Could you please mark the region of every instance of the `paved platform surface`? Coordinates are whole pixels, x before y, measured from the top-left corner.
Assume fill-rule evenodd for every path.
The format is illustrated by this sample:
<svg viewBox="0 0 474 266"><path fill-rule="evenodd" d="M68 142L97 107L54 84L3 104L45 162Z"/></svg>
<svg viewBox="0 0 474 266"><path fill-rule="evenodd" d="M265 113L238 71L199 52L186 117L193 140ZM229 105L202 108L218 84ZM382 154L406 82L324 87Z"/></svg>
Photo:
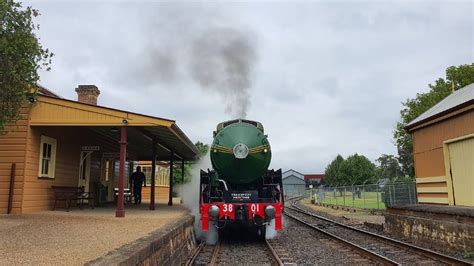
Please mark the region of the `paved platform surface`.
<svg viewBox="0 0 474 266"><path fill-rule="evenodd" d="M0 215L0 265L82 265L126 244L145 236L185 217L189 212L184 206L180 205L171 207L164 204L158 204L155 211L148 211L148 204L137 206L126 206L126 218L115 218L115 208L107 207L80 210L74 207L69 213L62 210L40 212L31 214L13 215Z"/></svg>

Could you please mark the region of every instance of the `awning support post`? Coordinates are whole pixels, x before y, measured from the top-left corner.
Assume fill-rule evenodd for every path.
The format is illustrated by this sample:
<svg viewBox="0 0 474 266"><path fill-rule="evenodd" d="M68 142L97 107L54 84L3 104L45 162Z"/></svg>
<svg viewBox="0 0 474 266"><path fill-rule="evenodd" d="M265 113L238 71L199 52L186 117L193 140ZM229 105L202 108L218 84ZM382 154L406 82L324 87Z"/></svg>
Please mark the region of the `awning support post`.
<svg viewBox="0 0 474 266"><path fill-rule="evenodd" d="M181 170L182 180L182 184L184 184L185 170L185 163L184 158L181 162Z"/></svg>
<svg viewBox="0 0 474 266"><path fill-rule="evenodd" d="M170 154L170 161L169 166L170 170L169 175L169 197L168 206L172 206L173 204L172 198L173 192L173 171L174 157L174 153L171 149Z"/></svg>
<svg viewBox="0 0 474 266"><path fill-rule="evenodd" d="M151 210L155 210L155 185L156 165L156 148L157 142L156 144L156 139L153 139L152 144L152 163L151 178L150 191L150 204L149 209Z"/></svg>
<svg viewBox="0 0 474 266"><path fill-rule="evenodd" d="M125 172L126 151L127 141L127 130L125 126L121 126L121 138L119 143L120 145L120 153L119 174L119 178L118 187L119 185L118 197L117 202L116 217L124 217L125 215L124 204L124 194Z"/></svg>

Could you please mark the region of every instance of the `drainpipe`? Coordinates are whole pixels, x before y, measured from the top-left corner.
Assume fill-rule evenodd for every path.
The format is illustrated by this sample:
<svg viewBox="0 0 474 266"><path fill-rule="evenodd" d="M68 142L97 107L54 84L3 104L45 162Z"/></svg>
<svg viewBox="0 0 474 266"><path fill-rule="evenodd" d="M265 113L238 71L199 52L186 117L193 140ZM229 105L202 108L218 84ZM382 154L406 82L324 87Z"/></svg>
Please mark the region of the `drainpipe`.
<svg viewBox="0 0 474 266"><path fill-rule="evenodd" d="M7 214L10 214L12 210L13 201L14 191L15 176L16 168L16 163L13 163L11 167L10 184L9 192L8 205Z"/></svg>

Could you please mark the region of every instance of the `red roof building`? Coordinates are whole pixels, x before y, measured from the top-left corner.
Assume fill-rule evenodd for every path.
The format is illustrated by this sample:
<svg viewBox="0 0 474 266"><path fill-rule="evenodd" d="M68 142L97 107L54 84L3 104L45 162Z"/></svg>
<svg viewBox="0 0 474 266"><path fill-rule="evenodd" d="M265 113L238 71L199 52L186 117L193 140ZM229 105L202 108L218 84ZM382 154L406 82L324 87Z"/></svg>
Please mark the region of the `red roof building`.
<svg viewBox="0 0 474 266"><path fill-rule="evenodd" d="M320 181L325 178L325 175L323 174L308 174L304 175L304 180L307 181Z"/></svg>
<svg viewBox="0 0 474 266"><path fill-rule="evenodd" d="M305 174L304 177L305 182L308 184L320 184L321 182L325 177L325 175L323 174Z"/></svg>

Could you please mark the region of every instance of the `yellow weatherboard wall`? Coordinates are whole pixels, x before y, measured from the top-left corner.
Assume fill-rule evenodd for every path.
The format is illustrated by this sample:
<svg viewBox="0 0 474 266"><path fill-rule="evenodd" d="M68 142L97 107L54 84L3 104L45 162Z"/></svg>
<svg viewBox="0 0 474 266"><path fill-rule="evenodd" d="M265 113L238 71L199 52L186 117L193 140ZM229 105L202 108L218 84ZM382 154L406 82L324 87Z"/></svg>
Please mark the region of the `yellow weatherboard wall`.
<svg viewBox="0 0 474 266"><path fill-rule="evenodd" d="M412 131L413 143L413 154L414 158L418 201L420 203L427 203L457 205L465 201L462 199L458 200L458 196L464 198L465 193L461 191L457 192L453 191L453 179L451 176L451 168L450 151L454 148L456 153L468 143L460 141L470 138L474 135L474 110L468 108L454 116L450 113L443 117L438 118L436 123L428 122L417 127ZM455 174L463 180L461 181L463 187L469 186L470 190L473 191L474 187L467 178L459 174L458 171L465 172L470 169L457 167ZM470 154L474 154L474 150L470 149L466 146L467 148L462 150L465 154ZM465 164L469 164L468 161L457 161L453 163ZM462 157L470 158L467 155L463 155ZM460 142L455 145L450 145L456 142ZM469 206L474 206L471 202Z"/></svg>
<svg viewBox="0 0 474 266"><path fill-rule="evenodd" d="M446 176L450 177L447 179L448 186L449 202L451 205L470 206L474 206L474 133L466 136L445 142L444 146L445 156Z"/></svg>

